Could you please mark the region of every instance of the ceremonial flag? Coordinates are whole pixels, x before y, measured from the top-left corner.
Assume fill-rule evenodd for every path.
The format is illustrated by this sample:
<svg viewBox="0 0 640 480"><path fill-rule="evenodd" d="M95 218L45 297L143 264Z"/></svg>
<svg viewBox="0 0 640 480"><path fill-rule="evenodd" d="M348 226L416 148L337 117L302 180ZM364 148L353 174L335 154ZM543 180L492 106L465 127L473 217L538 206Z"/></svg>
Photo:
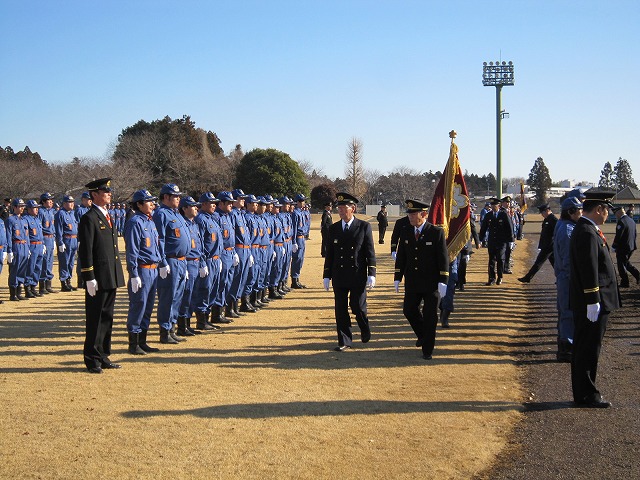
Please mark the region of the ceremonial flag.
<svg viewBox="0 0 640 480"><path fill-rule="evenodd" d="M521 213L523 213L526 211L527 207L524 189L524 184L525 183L521 182L520 191L520 201Z"/></svg>
<svg viewBox="0 0 640 480"><path fill-rule="evenodd" d="M456 131L451 131L449 135L451 139L450 153L446 166L438 183L432 200L428 218L429 222L444 229L447 240L447 246L450 262L452 262L469 239L471 234L470 221L470 204L466 184L460 166L458 156L458 148L454 141Z"/></svg>

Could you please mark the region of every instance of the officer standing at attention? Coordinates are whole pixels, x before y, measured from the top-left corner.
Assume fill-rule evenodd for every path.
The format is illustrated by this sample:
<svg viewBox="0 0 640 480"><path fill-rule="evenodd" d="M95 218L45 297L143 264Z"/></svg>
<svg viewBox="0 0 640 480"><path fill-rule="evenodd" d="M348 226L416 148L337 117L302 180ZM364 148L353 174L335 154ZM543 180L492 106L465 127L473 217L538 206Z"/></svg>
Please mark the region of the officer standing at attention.
<svg viewBox="0 0 640 480"><path fill-rule="evenodd" d="M178 211L179 204L182 193L176 184L166 184L161 187L159 199L161 203L153 218L158 232L161 253L163 257L159 265L157 320L160 326L160 342L164 344L177 344L179 340L175 332L175 328L178 318L178 312L184 291L187 272L187 262L186 258L191 248L191 240L189 231Z"/></svg>
<svg viewBox="0 0 640 480"><path fill-rule="evenodd" d="M636 240L636 225L632 218L628 215L622 207L616 207L612 209L617 219L616 232L612 247L616 255L619 276L621 280L620 287L625 288L629 287L629 282L628 271L632 274L636 281L636 283L640 283L640 273L636 267L631 264L630 259L633 252L637 249Z"/></svg>
<svg viewBox="0 0 640 480"><path fill-rule="evenodd" d="M258 199L250 193L245 200L245 220L250 238L251 250L251 254L254 259L254 264L249 270L244 288L242 292L240 312L247 313L256 313L258 310L251 299L256 281L259 277L263 264L260 253L260 225L256 213Z"/></svg>
<svg viewBox="0 0 640 480"><path fill-rule="evenodd" d="M80 221L80 218L90 210L92 206L92 201L89 192L83 192L81 195L81 203L75 210L75 215L78 222Z"/></svg>
<svg viewBox="0 0 640 480"><path fill-rule="evenodd" d="M235 268L239 263L239 258L235 250L235 227L231 214L234 199L231 193L227 191L223 191L218 193L217 197L218 201L214 215L214 219L217 221L222 233L223 249L221 253L222 267L220 277L219 287L211 308L211 323L216 324L222 323L227 324L233 321L225 316L225 304L231 299L231 286Z"/></svg>
<svg viewBox="0 0 640 480"><path fill-rule="evenodd" d="M279 217L283 227L284 255L283 263L279 285L279 290L285 294L291 291L287 284L291 258L292 220L290 211L291 201L286 195L278 199L281 205Z"/></svg>
<svg viewBox="0 0 640 480"><path fill-rule="evenodd" d="M328 240L330 226L333 224L331 211L332 209L332 202L326 202L323 206L323 210L321 220L321 226L320 224L322 242L321 245L321 255L324 259L326 250L326 244Z"/></svg>
<svg viewBox="0 0 640 480"><path fill-rule="evenodd" d="M39 282L43 261L43 257L46 252L41 221L38 215L39 211L39 204L34 200L28 200L26 205L27 213L24 218L28 225L29 233L29 258L27 266L27 272L25 284L25 293L28 298L40 297L44 294L35 290Z"/></svg>
<svg viewBox="0 0 640 480"><path fill-rule="evenodd" d="M53 196L48 191L40 196L40 205L38 216L41 222L42 226L44 240L45 252L43 256L43 260L39 282L39 291L41 294L56 293L52 288L53 270L53 256L56 242L55 235L55 210L53 207Z"/></svg>
<svg viewBox="0 0 640 480"><path fill-rule="evenodd" d="M309 232L309 225L307 221L307 216L305 212L305 202L307 197L300 193L295 196L294 200L297 202L297 206L293 212L293 238L291 272L292 283L290 288L299 289L303 289L307 287L300 283L300 277L301 271L304 261L306 242L306 238Z"/></svg>
<svg viewBox="0 0 640 480"><path fill-rule="evenodd" d="M279 281L282 275L286 253L284 245L284 235L283 231L284 227L280 215L280 209L282 205L278 199L274 199L272 206L271 214L273 221L273 243L274 252L273 261L271 266L271 270L268 274L268 287L269 291L268 298L273 300L278 299L282 299L287 292L279 290Z"/></svg>
<svg viewBox="0 0 640 480"><path fill-rule="evenodd" d="M501 204L500 211L505 212L511 223L512 235L515 240L516 229L514 225L514 215L513 209L511 204L512 200L510 196L506 196L500 200ZM505 251L503 266L503 274L512 274L511 265L511 256L512 252L515 247L514 240L508 242L506 246Z"/></svg>
<svg viewBox="0 0 640 480"><path fill-rule="evenodd" d="M386 207L383 203L380 208L380 210L377 215L378 228L379 232L379 244L384 244L384 239L387 227L388 227L388 223Z"/></svg>
<svg viewBox="0 0 640 480"><path fill-rule="evenodd" d="M438 300L446 294L449 274L449 261L444 230L428 222L427 215L429 205L415 200L406 200L406 205L410 226L404 227L400 233L395 265L394 278L395 291L399 294L399 285L404 276L405 286L403 312L417 337L416 346L422 347L423 359L431 359L435 343ZM424 304L420 312L420 303Z"/></svg>
<svg viewBox="0 0 640 480"><path fill-rule="evenodd" d="M111 200L110 178L102 178L85 185L92 197L93 206L89 212L82 216L78 229L78 236L80 244L79 253L80 260L83 266L81 270L86 290L85 296L86 334L83 353L85 365L90 373L102 373L102 369L117 369L121 366L111 362L108 357L111 352L111 335L113 323L113 315L117 288L125 285L123 271L118 248L116 228L105 207Z"/></svg>
<svg viewBox="0 0 640 480"><path fill-rule="evenodd" d="M349 313L349 306L354 315L361 331L361 342L366 343L370 340L371 334L367 312L366 289L374 289L376 276L376 260L371 225L367 222L357 219L354 215L358 201L355 197L347 193L337 193L338 210L341 220L331 226L324 266L323 285L328 292L331 282L333 286L338 345L334 350L342 352L352 347L351 319Z"/></svg>
<svg viewBox="0 0 640 480"><path fill-rule="evenodd" d="M241 316L238 303L243 293L249 271L253 266L255 261L251 249L251 236L245 218L245 201L247 196L242 189L236 189L231 192L234 199L233 206L230 216L233 220L233 224L235 229L235 253L237 254L239 261L235 267L226 310L225 315L232 318L237 318Z"/></svg>
<svg viewBox="0 0 640 480"><path fill-rule="evenodd" d="M138 190L133 195L131 205L135 213L125 225L124 235L126 248L126 265L129 276L128 288L129 304L127 319L127 327L129 339L128 352L135 355L142 355L160 350L147 345L147 335L154 306L157 287L158 271L158 264L161 259L158 232L152 217L153 203L157 198L153 196L146 190Z"/></svg>
<svg viewBox="0 0 640 480"><path fill-rule="evenodd" d="M0 206L0 218L2 221L6 221L9 217L11 214L11 198L4 198L4 202L2 206Z"/></svg>
<svg viewBox="0 0 640 480"><path fill-rule="evenodd" d="M3 265L6 260L7 256L7 234L5 226L4 220L0 220L0 274L2 273ZM0 304L4 303L0 298Z"/></svg>
<svg viewBox="0 0 640 480"><path fill-rule="evenodd" d="M548 203L546 203L537 207L544 220L542 224L540 238L538 246L538 254L534 263L528 272L524 277L518 278L519 282L529 283L534 276L548 258L553 268L554 265L553 240L556 226L558 220L552 212Z"/></svg>
<svg viewBox="0 0 640 480"><path fill-rule="evenodd" d="M487 286L496 284L501 285L505 264L505 251L514 240L513 226L511 220L506 212L500 208L500 200L494 197L491 201L491 211L485 215L481 225L480 238L484 239L486 234L489 257L488 266L488 277Z"/></svg>
<svg viewBox="0 0 640 480"><path fill-rule="evenodd" d="M78 289L70 284L73 272L75 260L75 256L78 249L78 221L75 214L74 209L75 200L72 196L68 195L63 198L63 207L55 214L55 223L56 239L58 247L58 253L59 275L62 287L61 290L65 292L74 291Z"/></svg>
<svg viewBox="0 0 640 480"><path fill-rule="evenodd" d="M27 221L23 217L25 205L24 200L17 198L12 201L13 214L5 221L7 241L7 255L9 267L9 280L10 300L15 301L24 299L21 293L22 286L25 285L28 266L29 250L29 234Z"/></svg>
<svg viewBox="0 0 640 480"><path fill-rule="evenodd" d="M583 202L583 215L578 221L571 235L570 252L570 304L574 314L575 331L571 369L572 388L574 401L578 406L592 408L607 408L611 404L603 399L595 384L599 357L602 341L606 328L609 314L620 307L619 294L616 277L607 241L599 227L605 222L609 215L610 200L616 193L597 189L586 190Z"/></svg>

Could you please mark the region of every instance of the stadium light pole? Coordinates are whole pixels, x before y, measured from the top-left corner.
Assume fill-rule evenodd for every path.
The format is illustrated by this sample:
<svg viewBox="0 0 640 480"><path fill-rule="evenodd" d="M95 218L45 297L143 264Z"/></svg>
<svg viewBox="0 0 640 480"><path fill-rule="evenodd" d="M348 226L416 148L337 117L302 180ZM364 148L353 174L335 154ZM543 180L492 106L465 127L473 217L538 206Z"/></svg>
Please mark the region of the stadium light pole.
<svg viewBox="0 0 640 480"><path fill-rule="evenodd" d="M514 67L513 62L498 61L494 62L483 62L483 86L495 86L496 90L496 184L496 197L502 198L502 177L501 154L501 122L503 118L508 118L509 114L502 109L501 104L501 92L503 86L514 86Z"/></svg>

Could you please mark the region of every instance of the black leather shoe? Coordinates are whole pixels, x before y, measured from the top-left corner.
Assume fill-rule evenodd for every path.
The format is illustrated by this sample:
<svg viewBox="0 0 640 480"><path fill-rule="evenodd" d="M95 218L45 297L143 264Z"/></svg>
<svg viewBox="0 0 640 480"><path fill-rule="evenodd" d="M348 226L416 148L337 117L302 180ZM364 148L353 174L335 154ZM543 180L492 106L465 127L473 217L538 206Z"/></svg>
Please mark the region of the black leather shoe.
<svg viewBox="0 0 640 480"><path fill-rule="evenodd" d="M370 330L368 330L366 331L361 333L361 339L362 343L368 343L371 337L371 333Z"/></svg>
<svg viewBox="0 0 640 480"><path fill-rule="evenodd" d="M489 280L491 281L486 282L485 286L486 284L486 286L490 286L495 284L495 281L493 280Z"/></svg>
<svg viewBox="0 0 640 480"><path fill-rule="evenodd" d="M103 369L100 367L88 367L88 372L92 374L101 374L103 373Z"/></svg>
<svg viewBox="0 0 640 480"><path fill-rule="evenodd" d="M120 369L121 367L121 365L109 362L105 362L101 364L102 369Z"/></svg>
<svg viewBox="0 0 640 480"><path fill-rule="evenodd" d="M422 358L426 360L430 360L432 359L432 355L423 355Z"/></svg>
<svg viewBox="0 0 640 480"><path fill-rule="evenodd" d="M351 348L352 347L348 346L344 345L346 346L339 346L334 348L335 351L339 352L343 352Z"/></svg>
<svg viewBox="0 0 640 480"><path fill-rule="evenodd" d="M525 283L529 283L530 281L530 279L526 277L521 277L517 279L520 282Z"/></svg>
<svg viewBox="0 0 640 480"><path fill-rule="evenodd" d="M421 347L424 343L424 338L420 338L416 340L415 346L417 347Z"/></svg>
<svg viewBox="0 0 640 480"><path fill-rule="evenodd" d="M502 273L509 274L511 274L514 273L510 270L506 270Z"/></svg>
<svg viewBox="0 0 640 480"><path fill-rule="evenodd" d="M501 285L502 283L502 278L498 278L496 282L496 285Z"/></svg>

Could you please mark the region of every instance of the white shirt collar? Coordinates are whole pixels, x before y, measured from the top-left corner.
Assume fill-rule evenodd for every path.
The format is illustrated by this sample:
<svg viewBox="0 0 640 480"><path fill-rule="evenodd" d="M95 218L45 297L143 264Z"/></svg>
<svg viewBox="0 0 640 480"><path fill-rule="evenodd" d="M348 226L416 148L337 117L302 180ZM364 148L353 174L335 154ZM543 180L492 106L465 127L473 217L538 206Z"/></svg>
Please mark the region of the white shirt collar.
<svg viewBox="0 0 640 480"><path fill-rule="evenodd" d="M343 231L346 225L347 226L350 228L355 218L356 217L352 217L352 219L348 222L344 222L344 220L342 221Z"/></svg>

